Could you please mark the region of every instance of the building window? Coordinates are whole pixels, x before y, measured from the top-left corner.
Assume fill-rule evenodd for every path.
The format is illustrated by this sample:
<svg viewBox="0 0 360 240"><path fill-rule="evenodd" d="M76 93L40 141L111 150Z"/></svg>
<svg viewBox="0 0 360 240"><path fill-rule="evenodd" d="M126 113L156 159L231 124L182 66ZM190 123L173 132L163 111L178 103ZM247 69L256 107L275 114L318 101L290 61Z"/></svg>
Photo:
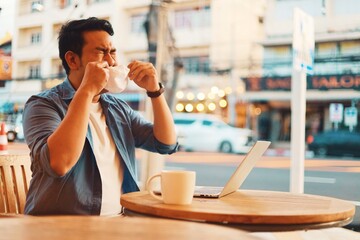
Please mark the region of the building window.
<svg viewBox="0 0 360 240"><path fill-rule="evenodd" d="M329 42L327 43L320 43L316 44L315 49L315 57L324 58L334 57L338 56L339 52L339 44L336 42Z"/></svg>
<svg viewBox="0 0 360 240"><path fill-rule="evenodd" d="M140 33L145 32L144 23L146 21L147 15L145 14L139 14L131 16L131 21L130 19L131 25L131 30L130 28L131 33Z"/></svg>
<svg viewBox="0 0 360 240"><path fill-rule="evenodd" d="M340 42L340 48L341 54L348 55L359 55L360 53L360 41L342 41L344 42Z"/></svg>
<svg viewBox="0 0 360 240"><path fill-rule="evenodd" d="M73 0L59 0L58 5L59 3L59 8L63 9L64 8L68 7L72 4Z"/></svg>
<svg viewBox="0 0 360 240"><path fill-rule="evenodd" d="M36 45L41 43L41 33L39 32L35 33L32 33L31 36L31 45Z"/></svg>
<svg viewBox="0 0 360 240"><path fill-rule="evenodd" d="M269 47L265 48L264 52L266 60L267 59L278 59L282 58L291 59L292 57L291 47L289 46L276 46L272 47Z"/></svg>
<svg viewBox="0 0 360 240"><path fill-rule="evenodd" d="M40 78L41 75L40 72L41 74L40 69L40 65L32 65L34 66L30 66L29 70L30 74L29 72L29 78L32 79L36 78Z"/></svg>
<svg viewBox="0 0 360 240"><path fill-rule="evenodd" d="M31 2L31 12L42 12L44 8L43 1L41 0L34 0L32 1Z"/></svg>
<svg viewBox="0 0 360 240"><path fill-rule="evenodd" d="M87 0L87 4L90 5L88 4L99 3L104 2L108 2L111 0Z"/></svg>
<svg viewBox="0 0 360 240"><path fill-rule="evenodd" d="M58 76L61 77L66 76L66 73L64 68L62 64L59 64L58 67Z"/></svg>
<svg viewBox="0 0 360 240"><path fill-rule="evenodd" d="M182 59L184 64L184 68L186 73L194 74L205 73L209 73L210 71L209 57L207 56L198 56L194 57L183 57Z"/></svg>
<svg viewBox="0 0 360 240"><path fill-rule="evenodd" d="M187 29L202 28L209 27L211 24L211 14L210 7L208 6L204 6L204 7L192 9L188 9L178 10L174 12L174 14L173 25L175 29Z"/></svg>

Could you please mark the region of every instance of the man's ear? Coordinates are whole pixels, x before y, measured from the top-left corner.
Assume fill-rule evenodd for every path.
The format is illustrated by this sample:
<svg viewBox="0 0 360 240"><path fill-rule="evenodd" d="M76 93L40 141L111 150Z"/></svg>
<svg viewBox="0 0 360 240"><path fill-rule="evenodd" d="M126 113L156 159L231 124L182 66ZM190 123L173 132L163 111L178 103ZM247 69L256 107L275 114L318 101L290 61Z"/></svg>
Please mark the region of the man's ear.
<svg viewBox="0 0 360 240"><path fill-rule="evenodd" d="M65 59L71 71L72 70L78 70L81 65L81 61L79 56L75 53L71 51L67 51L65 55Z"/></svg>

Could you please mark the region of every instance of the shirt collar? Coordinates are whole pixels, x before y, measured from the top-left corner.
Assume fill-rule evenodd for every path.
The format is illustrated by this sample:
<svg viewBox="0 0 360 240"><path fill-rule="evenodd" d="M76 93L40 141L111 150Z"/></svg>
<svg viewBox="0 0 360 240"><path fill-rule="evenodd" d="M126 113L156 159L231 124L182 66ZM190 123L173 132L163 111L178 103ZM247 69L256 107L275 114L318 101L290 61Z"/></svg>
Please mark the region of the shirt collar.
<svg viewBox="0 0 360 240"><path fill-rule="evenodd" d="M76 92L75 88L72 85L67 76L64 81L61 85L62 91L62 96L61 98L66 101L71 101L74 96ZM100 99L101 104L105 106L105 108L106 110L109 106L108 102L109 100L109 96L108 98L107 94L101 94Z"/></svg>
<svg viewBox="0 0 360 240"><path fill-rule="evenodd" d="M67 76L64 81L61 85L62 89L63 89L62 94L62 99L67 100L68 100L72 99L75 94L76 90L74 88L71 84L69 79L68 78Z"/></svg>

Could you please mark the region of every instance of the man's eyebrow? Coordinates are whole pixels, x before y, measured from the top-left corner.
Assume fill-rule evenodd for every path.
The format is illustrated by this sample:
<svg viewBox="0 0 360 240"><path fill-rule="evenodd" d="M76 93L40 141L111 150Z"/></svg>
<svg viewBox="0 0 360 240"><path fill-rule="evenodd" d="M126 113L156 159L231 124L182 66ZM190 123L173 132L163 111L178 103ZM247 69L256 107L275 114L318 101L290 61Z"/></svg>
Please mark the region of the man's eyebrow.
<svg viewBox="0 0 360 240"><path fill-rule="evenodd" d="M107 52L112 52L110 53L116 52L116 48L110 48L112 49L100 47L96 47L95 49L100 51Z"/></svg>

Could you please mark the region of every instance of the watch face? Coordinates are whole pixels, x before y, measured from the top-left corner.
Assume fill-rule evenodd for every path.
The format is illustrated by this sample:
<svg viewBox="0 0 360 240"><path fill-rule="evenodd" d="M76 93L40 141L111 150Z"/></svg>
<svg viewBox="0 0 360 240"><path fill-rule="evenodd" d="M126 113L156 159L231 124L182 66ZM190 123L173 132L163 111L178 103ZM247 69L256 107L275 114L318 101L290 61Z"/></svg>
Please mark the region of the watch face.
<svg viewBox="0 0 360 240"><path fill-rule="evenodd" d="M162 83L159 83L159 85L160 89L158 91L152 92L147 92L148 97L153 98L155 98L161 95L165 90L165 89Z"/></svg>

